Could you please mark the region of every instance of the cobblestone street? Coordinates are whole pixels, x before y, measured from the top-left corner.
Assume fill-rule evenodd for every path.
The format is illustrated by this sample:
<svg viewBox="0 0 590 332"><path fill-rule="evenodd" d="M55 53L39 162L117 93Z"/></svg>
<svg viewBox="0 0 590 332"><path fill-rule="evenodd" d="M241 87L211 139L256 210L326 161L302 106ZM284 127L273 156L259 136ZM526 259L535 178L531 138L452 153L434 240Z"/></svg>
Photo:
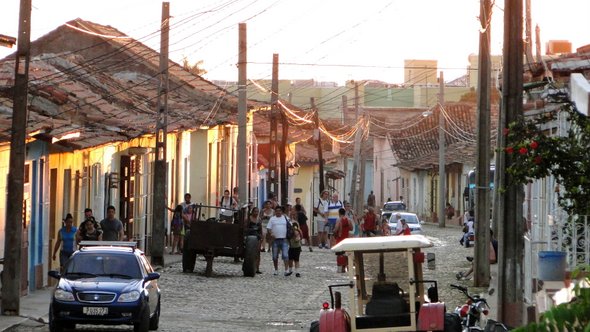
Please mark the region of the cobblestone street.
<svg viewBox="0 0 590 332"><path fill-rule="evenodd" d="M204 277L205 262L199 256L194 273L183 273L181 263L174 264L161 271L162 307L159 331L277 331L308 330L311 321L317 319L323 301L329 300L328 284L347 282L346 275L336 272L335 256L330 250L316 248L310 253L305 247L301 257L301 277L283 277L281 263L279 270L281 274L273 277L272 270L271 253L261 253L261 269L263 273L253 278L242 277L241 263L234 263L232 258L216 258L213 267L214 276L210 278ZM457 283L470 287L473 281L456 281L455 272L468 270L470 264L464 257L472 254L473 249L460 246L458 242L461 232L460 228L455 227L439 228L435 225L424 225L424 233L433 240L435 246L426 250L427 253L436 253L436 269L430 270L424 265L424 278L438 280L440 300L446 302L447 310L453 310L456 305L464 302L463 295L449 287L449 283ZM27 326L20 326L11 331L48 331L48 327L31 321ZM120 331L120 328L91 328L87 327L82 330L113 331ZM474 292L485 291L482 289L469 289Z"/></svg>

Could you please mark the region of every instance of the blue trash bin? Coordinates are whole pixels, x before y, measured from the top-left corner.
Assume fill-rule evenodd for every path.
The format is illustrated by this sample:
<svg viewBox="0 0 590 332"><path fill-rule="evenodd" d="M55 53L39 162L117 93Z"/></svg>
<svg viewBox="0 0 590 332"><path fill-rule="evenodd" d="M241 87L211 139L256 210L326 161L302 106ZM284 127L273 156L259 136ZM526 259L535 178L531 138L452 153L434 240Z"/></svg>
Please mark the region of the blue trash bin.
<svg viewBox="0 0 590 332"><path fill-rule="evenodd" d="M538 263L538 279L546 281L562 281L565 279L566 265L566 253L558 251L540 251L538 254L539 258Z"/></svg>

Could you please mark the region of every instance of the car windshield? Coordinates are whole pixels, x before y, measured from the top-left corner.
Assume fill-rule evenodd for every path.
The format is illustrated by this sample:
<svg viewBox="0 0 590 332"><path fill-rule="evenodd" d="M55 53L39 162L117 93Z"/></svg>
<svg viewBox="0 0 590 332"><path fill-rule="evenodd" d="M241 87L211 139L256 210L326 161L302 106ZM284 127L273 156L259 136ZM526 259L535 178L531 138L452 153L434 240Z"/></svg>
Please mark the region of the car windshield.
<svg viewBox="0 0 590 332"><path fill-rule="evenodd" d="M385 204L383 208L384 211L401 211L406 209L406 207L404 203L402 202L389 202Z"/></svg>
<svg viewBox="0 0 590 332"><path fill-rule="evenodd" d="M418 218L417 215L413 214L401 213L401 218L405 219L407 224L418 224L420 223ZM394 213L390 218L389 222L392 223L396 223L397 221L396 215Z"/></svg>
<svg viewBox="0 0 590 332"><path fill-rule="evenodd" d="M84 278L100 276L108 276L114 278L137 279L141 279L142 277L138 262L134 255L128 254L124 255L111 253L80 253L73 256L65 268L65 275L69 278Z"/></svg>

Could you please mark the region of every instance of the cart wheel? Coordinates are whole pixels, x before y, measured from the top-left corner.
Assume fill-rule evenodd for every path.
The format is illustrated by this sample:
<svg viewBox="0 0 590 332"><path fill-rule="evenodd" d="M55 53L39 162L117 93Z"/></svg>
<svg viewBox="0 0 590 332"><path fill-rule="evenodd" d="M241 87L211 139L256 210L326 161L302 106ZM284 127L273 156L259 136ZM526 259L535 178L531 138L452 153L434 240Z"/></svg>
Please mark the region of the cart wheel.
<svg viewBox="0 0 590 332"><path fill-rule="evenodd" d="M256 273L256 263L258 256L260 252L259 247L259 242L257 236L247 236L245 240L244 251L244 257L242 269L245 276L250 277L254 277Z"/></svg>

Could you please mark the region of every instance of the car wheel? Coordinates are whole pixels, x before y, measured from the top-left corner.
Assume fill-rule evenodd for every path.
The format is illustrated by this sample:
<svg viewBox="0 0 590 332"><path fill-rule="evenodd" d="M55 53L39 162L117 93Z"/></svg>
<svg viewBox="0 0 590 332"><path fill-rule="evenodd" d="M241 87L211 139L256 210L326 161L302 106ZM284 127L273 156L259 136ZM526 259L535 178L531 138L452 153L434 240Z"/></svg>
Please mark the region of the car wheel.
<svg viewBox="0 0 590 332"><path fill-rule="evenodd" d="M245 241L244 252L244 257L242 269L244 274L244 276L253 277L256 275L256 262L259 254L260 254L258 237L254 236L247 236Z"/></svg>
<svg viewBox="0 0 590 332"><path fill-rule="evenodd" d="M158 300L158 303L155 311L153 316L150 318L149 323L149 330L157 330L159 327L160 306L160 300Z"/></svg>
<svg viewBox="0 0 590 332"><path fill-rule="evenodd" d="M147 332L149 331L150 319L149 309L147 306L143 311L141 315L141 320L138 322L134 324L134 332Z"/></svg>
<svg viewBox="0 0 590 332"><path fill-rule="evenodd" d="M63 332L64 328L64 326L60 323L55 321L54 317L53 316L53 311L50 305L49 316L49 328L50 332Z"/></svg>

